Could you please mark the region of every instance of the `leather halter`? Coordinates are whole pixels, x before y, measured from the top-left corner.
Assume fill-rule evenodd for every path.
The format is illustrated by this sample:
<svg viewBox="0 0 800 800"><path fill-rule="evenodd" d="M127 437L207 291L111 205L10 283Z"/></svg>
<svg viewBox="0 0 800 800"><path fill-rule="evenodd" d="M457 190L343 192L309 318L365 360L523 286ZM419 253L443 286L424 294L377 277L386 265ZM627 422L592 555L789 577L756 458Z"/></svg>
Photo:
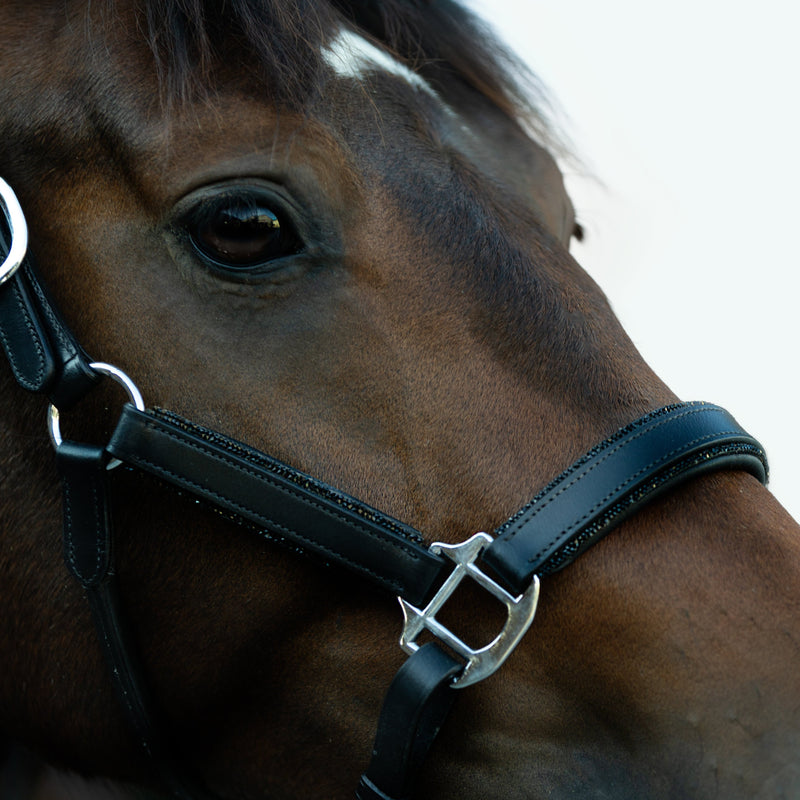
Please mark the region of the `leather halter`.
<svg viewBox="0 0 800 800"><path fill-rule="evenodd" d="M8 254L0 269L0 339L19 385L51 399L51 432L64 488L64 547L66 564L85 590L117 691L137 740L175 797L194 800L206 796L182 774L160 726L125 624L116 585L107 488L109 459L148 473L200 499L270 539L282 541L355 573L399 597L406 622L400 645L411 655L390 686L381 714L372 760L356 792L360 800L398 800L411 796L416 775L457 693L452 689L476 682L500 667L534 619L540 576L562 569L621 522L658 495L696 475L713 470L742 468L766 484L767 464L763 448L723 409L704 403L675 404L651 412L615 433L574 463L490 536L481 532L460 545L427 544L419 532L348 495L220 433L201 427L169 411L145 408L128 378L111 366L92 362L77 342L41 284L23 242L27 237L23 213L9 187L0 179L0 193L7 229L0 232L0 252ZM502 600L508 609L508 623L490 646L472 651L435 618L459 581L468 577ZM125 383L135 404L126 404L105 448L60 439L58 411L70 409L105 375L109 375ZM437 639L420 647L416 637L425 629Z"/></svg>

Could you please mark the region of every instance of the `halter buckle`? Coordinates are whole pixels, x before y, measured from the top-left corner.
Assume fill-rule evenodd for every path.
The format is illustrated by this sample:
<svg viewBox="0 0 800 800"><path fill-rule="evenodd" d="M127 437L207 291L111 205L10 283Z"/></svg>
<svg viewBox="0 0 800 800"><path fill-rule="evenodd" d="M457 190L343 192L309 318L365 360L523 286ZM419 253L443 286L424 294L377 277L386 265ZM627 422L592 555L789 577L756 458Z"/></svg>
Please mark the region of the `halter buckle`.
<svg viewBox="0 0 800 800"><path fill-rule="evenodd" d="M460 688L473 684L489 676L503 664L531 625L537 607L539 592L539 581L536 575L524 594L514 597L478 568L475 562L483 551L494 539L481 531L462 543L454 545L437 542L429 547L433 553L447 557L455 563L454 569L425 608L421 610L399 597L405 624L399 641L401 648L410 655L420 649L416 638L426 629L467 661L464 671L454 680L452 686ZM478 649L471 648L435 618L436 613L441 609L461 582L467 576L503 603L507 610L507 621L500 633L487 645Z"/></svg>

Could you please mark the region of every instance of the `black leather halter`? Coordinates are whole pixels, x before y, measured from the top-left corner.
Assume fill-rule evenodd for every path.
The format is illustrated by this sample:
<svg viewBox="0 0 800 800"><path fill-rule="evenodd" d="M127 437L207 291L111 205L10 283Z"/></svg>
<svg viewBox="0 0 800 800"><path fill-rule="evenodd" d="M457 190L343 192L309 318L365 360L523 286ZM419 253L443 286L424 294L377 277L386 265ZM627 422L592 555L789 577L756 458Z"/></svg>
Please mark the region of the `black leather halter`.
<svg viewBox="0 0 800 800"><path fill-rule="evenodd" d="M203 428L169 411L146 408L128 378L111 366L92 362L73 337L40 282L23 241L27 237L23 215L11 190L0 180L0 192L7 229L0 235L3 255L9 254L0 270L0 337L18 384L51 400L51 431L64 488L64 556L69 569L85 589L116 689L137 740L175 796L185 800L206 796L182 774L159 721L128 633L117 593L107 489L109 461L115 459L192 494L271 539L282 541L356 574L399 597L406 622L400 644L410 655L391 685L381 713L373 756L356 793L361 800L397 800L411 796L416 775L457 693L453 689L477 682L500 666L527 630L535 613L540 576L562 569L619 523L661 493L694 476L712 470L742 468L766 484L767 464L763 448L723 409L704 403L676 404L653 411L614 434L584 455L490 536L481 532L460 545L427 544L421 533L367 505L221 433ZM507 605L508 622L490 646L472 651L435 618L461 579L469 577ZM90 391L105 373L123 382L131 396L106 447L61 440L57 417ZM416 639L425 630L437 639L420 647Z"/></svg>

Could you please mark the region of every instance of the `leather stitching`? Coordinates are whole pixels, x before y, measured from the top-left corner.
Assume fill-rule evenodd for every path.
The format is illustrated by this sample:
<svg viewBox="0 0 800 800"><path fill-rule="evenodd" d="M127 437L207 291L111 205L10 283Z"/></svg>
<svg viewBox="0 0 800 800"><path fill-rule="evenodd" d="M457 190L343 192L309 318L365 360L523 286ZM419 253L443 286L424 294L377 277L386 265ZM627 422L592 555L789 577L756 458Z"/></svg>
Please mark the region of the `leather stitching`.
<svg viewBox="0 0 800 800"><path fill-rule="evenodd" d="M327 546L305 536L297 530L283 526L252 508L235 500L220 492L208 489L193 481L186 476L163 467L146 458L133 454L128 460L146 465L159 474L172 477L195 489L206 496L220 499L239 512L255 518L267 527L271 526L283 533L310 545L314 549L321 550L354 567L370 575L400 594L404 587L398 582L378 574L356 561ZM148 421L144 425L157 435L165 436L232 468L259 480L264 480L280 492L296 497L330 517L346 522L371 538L394 546L401 550L414 561L419 561L419 555L397 542L389 540L366 527L310 499L299 492L278 483L268 473L260 473L237 463L195 442L190 442Z"/></svg>
<svg viewBox="0 0 800 800"><path fill-rule="evenodd" d="M540 575L555 571L569 563L586 548L588 543L603 535L619 516L632 506L642 503L643 499L666 483L699 465L708 462L708 455L717 453L726 456L749 456L759 459L760 449L754 445L741 442L725 443L697 452L671 464L668 469L659 472L635 490L621 495L604 513L585 528L574 533L540 564ZM546 547L539 553L544 553Z"/></svg>
<svg viewBox="0 0 800 800"><path fill-rule="evenodd" d="M382 512L358 501L323 483L276 460L262 452L184 419L172 412L155 409L150 423L162 431L161 424L174 426L209 444L216 445L227 454L236 456L256 468L262 468L268 473L314 493L319 497L343 508L377 525L389 533L398 535L413 544L425 547L425 540L419 532L386 515ZM180 437L175 437L180 441L185 441Z"/></svg>
<svg viewBox="0 0 800 800"><path fill-rule="evenodd" d="M16 307L17 311L24 321L25 326L29 334L29 340L32 344L36 352L36 367L32 381L28 379L26 370L21 369L15 354L15 350L5 331L4 326L0 325L0 335L15 376L20 384L29 391L38 391L41 386L45 371L44 349L40 340L28 309L22 297L20 289L15 281L8 288L13 294L16 301Z"/></svg>
<svg viewBox="0 0 800 800"><path fill-rule="evenodd" d="M668 423L673 420L708 410L702 408L698 409L690 409L677 416L668 418L631 436L618 439L614 436L596 450L594 457L585 459L580 465L575 465L566 472L541 493L538 498L533 501L518 514L514 524L509 526L503 533L503 538L509 541L531 520L558 497L574 485L580 482L596 468L627 444ZM560 486L557 491L554 491L561 482L574 475L571 481ZM575 475L576 468L581 471ZM603 452L602 458L596 457Z"/></svg>
<svg viewBox="0 0 800 800"><path fill-rule="evenodd" d="M74 354L76 351L76 343L72 336L68 332L61 321L57 317L37 278L32 270L26 268L26 275L31 286L39 302L39 305L46 317L50 325L51 330L64 350L69 351Z"/></svg>
<svg viewBox="0 0 800 800"><path fill-rule="evenodd" d="M105 492L98 492L97 478L91 480L92 493L94 500L93 505L93 510L95 529L95 570L89 582L95 582L100 575L102 570L102 565L106 555L106 526L104 523L104 508L102 504L102 498Z"/></svg>
<svg viewBox="0 0 800 800"><path fill-rule="evenodd" d="M95 583L102 571L102 563L107 551L105 539L105 527L103 523L103 514L100 497L96 480L91 480L91 486L93 501L91 510L95 535L95 545L94 549L95 557L93 572L88 575L84 572L83 565L78 563L76 552L73 523L72 498L69 481L65 481L63 485L65 510L64 521L67 561L73 572L84 585Z"/></svg>
<svg viewBox="0 0 800 800"><path fill-rule="evenodd" d="M171 432L148 420L143 424L157 434L168 437L195 450L230 466L238 471L249 475L258 480L264 479L281 492L292 495L304 502L308 502L316 508L330 516L341 520L355 526L370 537L401 549L415 560L419 560L419 555L414 550L403 543L392 540L365 526L359 521L354 522L343 514L337 513L335 509L322 504L305 494L288 486L283 485L279 482L267 471L260 472L236 462L222 454L217 453L199 443L190 441ZM242 505L240 507L260 516L259 512ZM219 496L235 504L236 503L220 493ZM197 485L199 489L205 492L209 491ZM181 477L179 474L175 473L176 477Z"/></svg>
<svg viewBox="0 0 800 800"><path fill-rule="evenodd" d="M564 528L528 560L527 564L535 561L561 539L570 536L574 529L590 517L610 499L627 487L636 482L640 476L670 460L675 455L686 449L721 436L737 434L737 430L717 432L703 436L684 444L644 467L609 492L587 512ZM540 504L535 506L517 523L509 534L504 534L504 539L509 542L541 511L562 494L589 474L623 446L621 441L617 446L593 463L570 482L566 484ZM682 414L663 421L623 441L630 442L642 437L673 420L708 410L704 409L693 409Z"/></svg>
<svg viewBox="0 0 800 800"><path fill-rule="evenodd" d="M65 512L64 515L64 533L66 541L67 558L69 566L75 575L79 574L76 562L73 533L72 520L72 509L71 494L69 484L66 480L63 485L63 492Z"/></svg>

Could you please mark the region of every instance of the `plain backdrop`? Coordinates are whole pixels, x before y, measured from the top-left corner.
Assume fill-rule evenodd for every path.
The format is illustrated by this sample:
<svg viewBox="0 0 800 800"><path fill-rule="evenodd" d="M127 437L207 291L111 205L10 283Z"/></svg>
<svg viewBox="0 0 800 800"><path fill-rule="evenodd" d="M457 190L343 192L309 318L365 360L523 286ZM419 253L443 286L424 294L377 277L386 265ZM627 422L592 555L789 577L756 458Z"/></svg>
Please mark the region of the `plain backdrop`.
<svg viewBox="0 0 800 800"><path fill-rule="evenodd" d="M573 254L602 287L643 356L683 400L707 400L726 407L766 447L771 463L770 488L795 517L800 520L800 416L798 410L797 346L800 339L800 259L796 237L800 207L800 89L799 4L785 0L761 0L758 4L736 0L675 0L667 5L629 0L470 0L468 5L486 19L534 70L557 102L556 120L569 136L582 165L564 163L568 189L587 234L585 243L572 246Z"/></svg>

